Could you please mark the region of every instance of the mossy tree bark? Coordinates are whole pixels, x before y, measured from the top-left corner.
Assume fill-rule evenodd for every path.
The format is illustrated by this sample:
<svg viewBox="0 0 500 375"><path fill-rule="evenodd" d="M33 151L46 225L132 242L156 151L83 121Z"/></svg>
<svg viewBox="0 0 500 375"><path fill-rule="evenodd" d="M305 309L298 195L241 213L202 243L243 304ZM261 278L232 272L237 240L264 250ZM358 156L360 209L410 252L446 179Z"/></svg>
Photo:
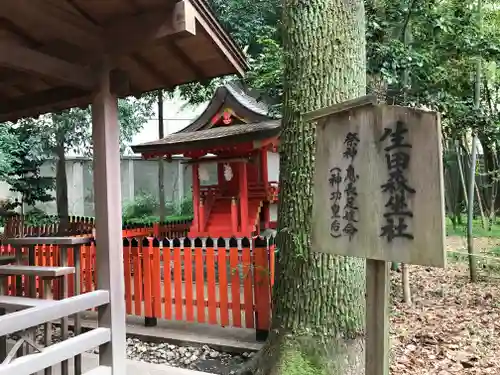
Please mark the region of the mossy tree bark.
<svg viewBox="0 0 500 375"><path fill-rule="evenodd" d="M284 0L284 50L285 60L283 126L280 141L280 184L277 273L273 297L274 306L272 328L268 341L252 365L254 374L310 374L362 374L364 361L364 264L361 260L313 253L310 244L315 142L314 125L302 121L303 113L364 95L366 87L365 20L363 0Z"/></svg>

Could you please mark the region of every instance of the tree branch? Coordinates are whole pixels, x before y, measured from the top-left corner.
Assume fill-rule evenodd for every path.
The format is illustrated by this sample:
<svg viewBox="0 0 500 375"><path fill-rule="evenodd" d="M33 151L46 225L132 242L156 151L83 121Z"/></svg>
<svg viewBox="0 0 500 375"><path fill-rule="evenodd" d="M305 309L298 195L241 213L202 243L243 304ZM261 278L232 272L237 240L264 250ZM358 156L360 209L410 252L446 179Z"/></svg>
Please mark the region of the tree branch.
<svg viewBox="0 0 500 375"><path fill-rule="evenodd" d="M409 7L403 26L401 31L400 40L403 41L404 41L405 34L413 12L412 12L414 8L416 1L417 0L412 0Z"/></svg>

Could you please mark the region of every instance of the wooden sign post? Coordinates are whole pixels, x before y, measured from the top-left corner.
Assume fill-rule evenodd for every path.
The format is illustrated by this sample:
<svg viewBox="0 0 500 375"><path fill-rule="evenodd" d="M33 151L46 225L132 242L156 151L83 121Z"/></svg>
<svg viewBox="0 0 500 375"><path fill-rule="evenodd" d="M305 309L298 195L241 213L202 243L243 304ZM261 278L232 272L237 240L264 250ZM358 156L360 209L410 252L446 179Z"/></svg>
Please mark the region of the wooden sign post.
<svg viewBox="0 0 500 375"><path fill-rule="evenodd" d="M445 266L444 240L445 236L443 178L440 120L438 113L405 107L377 104L375 97L364 97L306 114L306 121L317 121L317 147L315 161L314 196L312 231L312 247L314 251L366 259L366 375L387 375L389 368L389 267L389 262L396 262L441 267Z"/></svg>

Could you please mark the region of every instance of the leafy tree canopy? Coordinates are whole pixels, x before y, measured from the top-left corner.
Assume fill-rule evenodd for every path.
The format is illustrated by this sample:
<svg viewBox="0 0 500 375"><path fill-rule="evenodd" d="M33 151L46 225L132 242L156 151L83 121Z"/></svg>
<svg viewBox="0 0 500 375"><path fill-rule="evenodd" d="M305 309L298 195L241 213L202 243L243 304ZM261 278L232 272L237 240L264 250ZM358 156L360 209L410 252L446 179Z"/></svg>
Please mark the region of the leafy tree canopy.
<svg viewBox="0 0 500 375"><path fill-rule="evenodd" d="M2 158L5 163L0 164L1 172L0 177L10 185L10 190L21 194L22 199L10 203L7 208L14 208L22 203L31 206L38 202L47 202L53 199L50 192L54 187L54 178L46 177L41 176L40 169L47 157L47 153L43 146L43 128L33 128L29 120L22 120L15 125L1 124L0 129L0 143L2 143Z"/></svg>
<svg viewBox="0 0 500 375"><path fill-rule="evenodd" d="M458 0L365 0L367 19L367 69L369 90L391 103L411 105L438 110L444 114L445 135L456 137L474 127L489 137L496 136L498 128L499 80L500 42L500 8L494 0L483 0L483 18L482 27L478 24L477 0L467 4ZM281 38L281 0L209 0L211 5L219 20L230 33L240 47L245 49L251 67L244 80L252 87L260 90L277 105L275 109L279 111L282 93L283 57ZM185 97L195 102L208 100L221 80L184 86L180 89ZM480 110L473 109L475 60L480 56L484 65L481 104ZM411 40L405 40L405 33L411 30ZM408 77L408 84L404 84L405 73Z"/></svg>

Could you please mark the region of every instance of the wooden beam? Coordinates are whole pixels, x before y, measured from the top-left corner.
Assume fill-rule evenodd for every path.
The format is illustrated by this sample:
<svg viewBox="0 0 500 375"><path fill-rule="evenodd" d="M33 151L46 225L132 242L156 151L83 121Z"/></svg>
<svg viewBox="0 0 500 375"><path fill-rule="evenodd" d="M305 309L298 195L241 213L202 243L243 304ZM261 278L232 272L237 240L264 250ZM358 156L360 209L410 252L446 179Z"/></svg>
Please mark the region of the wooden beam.
<svg viewBox="0 0 500 375"><path fill-rule="evenodd" d="M10 245L14 247L26 247L30 245L46 245L69 246L82 245L91 243L91 238L85 237L25 237L21 238L10 238L6 239L4 243Z"/></svg>
<svg viewBox="0 0 500 375"><path fill-rule="evenodd" d="M182 162L180 163L183 164L192 165L196 164L198 165L203 164L214 163L218 163L222 162L229 163L237 162L242 163L254 163L255 161L253 157L205 157L207 158L202 158L194 159Z"/></svg>
<svg viewBox="0 0 500 375"><path fill-rule="evenodd" d="M202 79L206 76L204 73L197 64L195 64L188 54L185 53L175 42L176 41L170 41L170 43L168 43L168 48L172 50L172 51L182 62L184 64L193 72L195 73L195 76L197 80L204 80Z"/></svg>
<svg viewBox="0 0 500 375"><path fill-rule="evenodd" d="M2 265L0 268L0 275L3 276L36 276L44 278L54 278L67 275L74 274L76 269L73 267L54 267L46 266L12 265Z"/></svg>
<svg viewBox="0 0 500 375"><path fill-rule="evenodd" d="M47 90L24 96L18 99L13 99L6 101L0 103L0 122L11 121L21 117L32 116L34 112L41 113L52 111L56 111L60 109L85 105L89 103L91 94L90 92L72 87L61 87Z"/></svg>
<svg viewBox="0 0 500 375"><path fill-rule="evenodd" d="M133 54L130 58L134 59L137 64L144 69L145 69L151 74L161 81L164 85L171 87L173 86L173 82L171 77L167 76L168 75L163 72L158 70L155 66L138 54Z"/></svg>
<svg viewBox="0 0 500 375"><path fill-rule="evenodd" d="M6 18L17 24L22 24L33 30L39 29L43 30L45 34L56 35L60 38L70 43L81 47L88 51L92 51L99 55L105 52L112 55L127 54L135 50L142 48L149 43L161 42L164 38L172 36L196 35L196 12L188 0L179 1L170 9L164 7L136 15L120 18L107 25L99 26L84 17L38 0L17 0L4 2L0 8L0 18Z"/></svg>
<svg viewBox="0 0 500 375"><path fill-rule="evenodd" d="M196 21L195 12L188 0L183 0L175 4L174 9L159 9L136 15L119 19L106 27L104 32L105 38L105 49L109 54L116 55L121 55L129 53L142 48L148 44L160 43L166 38L174 36L196 35Z"/></svg>
<svg viewBox="0 0 500 375"><path fill-rule="evenodd" d="M235 44L222 28L215 18L206 1L198 1L194 0L193 5L195 6L196 18L201 27L217 47L217 52L231 64L237 71L240 76L245 75L245 70L248 66L246 59L242 52L237 48Z"/></svg>
<svg viewBox="0 0 500 375"><path fill-rule="evenodd" d="M377 100L376 96L372 95L367 95L361 97L350 100L333 105L328 107L316 110L303 114L304 121L309 122L316 121L322 118L341 112L355 109L360 107L369 106L373 106L377 105Z"/></svg>
<svg viewBox="0 0 500 375"><path fill-rule="evenodd" d="M91 102L92 92L72 87L66 86L62 87L45 90L11 99L7 98L0 102L0 122L11 121L22 117L33 116L34 111L39 114L50 112L54 112L66 108L86 106ZM110 77L111 83L111 89L117 96L122 97L129 92L130 84L126 75L122 72L118 70L113 70ZM53 237L50 241L54 241Z"/></svg>
<svg viewBox="0 0 500 375"><path fill-rule="evenodd" d="M0 18L5 18L10 20L16 24L21 24L30 29L35 30L41 30L45 34L57 35L59 37L72 43L92 48L101 44L100 30L98 26L94 25L83 18L73 13L52 5L46 1L34 0L16 0L14 1L3 1L0 10Z"/></svg>
<svg viewBox="0 0 500 375"><path fill-rule="evenodd" d="M56 80L62 83L85 89L93 89L96 80L90 70L81 66L73 64L63 60L22 46L17 44L6 42L0 42L0 66L27 73Z"/></svg>

